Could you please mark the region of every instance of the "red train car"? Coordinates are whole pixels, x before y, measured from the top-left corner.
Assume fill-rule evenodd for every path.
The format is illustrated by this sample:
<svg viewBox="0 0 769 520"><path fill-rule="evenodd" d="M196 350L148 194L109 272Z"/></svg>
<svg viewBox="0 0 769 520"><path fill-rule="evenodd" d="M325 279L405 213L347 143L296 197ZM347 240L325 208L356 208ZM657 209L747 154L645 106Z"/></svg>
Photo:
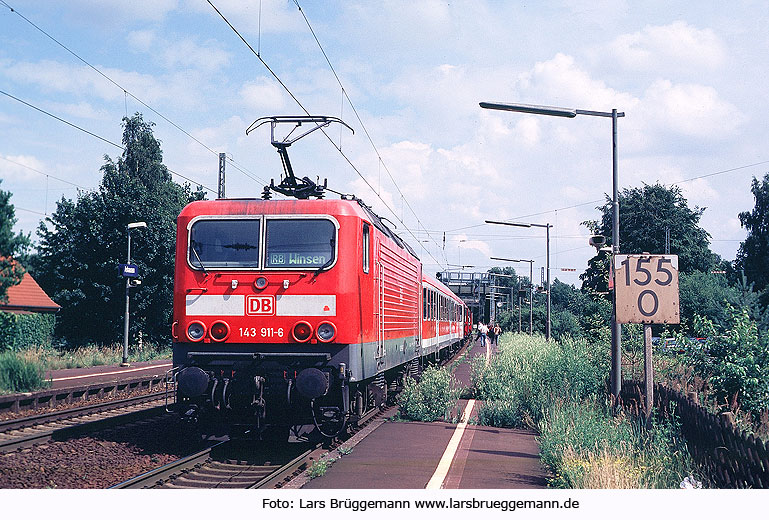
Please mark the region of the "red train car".
<svg viewBox="0 0 769 520"><path fill-rule="evenodd" d="M412 250L357 198L337 200L283 200L229 199L193 202L178 216L172 336L174 372L177 384L176 407L183 417L260 431L266 424L287 427L295 424L314 423L322 433L332 436L369 409L382 403L389 388L399 385L405 375L418 373L420 364L460 342L467 309L439 282L423 276L421 263Z"/></svg>

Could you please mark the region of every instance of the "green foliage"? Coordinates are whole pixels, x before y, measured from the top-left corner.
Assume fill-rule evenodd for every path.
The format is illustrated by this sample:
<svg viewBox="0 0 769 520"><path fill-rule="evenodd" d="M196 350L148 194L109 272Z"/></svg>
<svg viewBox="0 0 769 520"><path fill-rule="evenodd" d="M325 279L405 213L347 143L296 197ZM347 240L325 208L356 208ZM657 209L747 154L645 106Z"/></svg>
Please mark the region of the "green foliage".
<svg viewBox="0 0 769 520"><path fill-rule="evenodd" d="M678 487L683 478L693 473L693 466L675 424L657 421L649 431L637 422L624 417L613 417L600 396L604 393L604 382L608 373L607 344L571 340L546 342L543 338L523 335L504 335L501 342L501 353L487 366L482 362L473 363L472 378L477 398L485 400L478 413L481 424L497 426L533 426L539 430L542 461L555 476L550 485L571 488L663 488Z"/></svg>
<svg viewBox="0 0 769 520"><path fill-rule="evenodd" d="M693 328L696 315L707 318L718 328L723 328L729 319L725 304L737 305L740 300L740 291L729 284L725 276L721 274L695 272L690 274L684 273L679 274L679 294L681 325L681 331L693 336Z"/></svg>
<svg viewBox="0 0 769 520"><path fill-rule="evenodd" d="M336 459L324 459L315 460L307 471L307 477L311 480L315 478L321 477L326 474L326 473Z"/></svg>
<svg viewBox="0 0 769 520"><path fill-rule="evenodd" d="M502 420L509 421L508 426L522 426L525 417L536 423L554 400L567 396L577 399L598 393L603 387L603 381L608 373L607 350L584 340L566 339L560 342L555 341L547 342L540 336L512 335L504 337L505 341L500 344L501 351L486 367L485 360L476 358L472 366L471 377L476 398L491 404L480 407L479 417L483 422L487 419L497 425L502 425ZM519 408L516 414L512 406ZM505 402L511 405L503 405L498 402Z"/></svg>
<svg viewBox="0 0 769 520"><path fill-rule="evenodd" d="M29 235L18 234L14 235L13 227L16 222L14 206L10 202L11 193L0 189L0 303L7 301L7 289L21 281L24 270L18 262L24 259L26 251L30 245Z"/></svg>
<svg viewBox="0 0 769 520"><path fill-rule="evenodd" d="M735 269L744 273L749 283L754 284L757 291L762 292L769 284L769 173L760 182L754 177L751 184L751 191L754 195L755 203L752 212L740 212L739 217L742 226L747 229L748 234L745 241L741 243L735 262ZM765 306L769 298L765 295L762 299Z"/></svg>
<svg viewBox="0 0 769 520"><path fill-rule="evenodd" d="M19 314L4 312L0 312L0 352L7 350L19 350L31 347L50 347L55 323L55 315L47 313Z"/></svg>
<svg viewBox="0 0 769 520"><path fill-rule="evenodd" d="M740 309L727 305L727 324L723 327L718 327L710 319L696 316L694 328L700 336L706 338L704 346L689 345L687 351L696 370L706 378L718 403L725 406L738 407L752 414L756 421L769 406L769 340L765 337L760 337L756 323L751 320L746 309Z"/></svg>
<svg viewBox="0 0 769 520"><path fill-rule="evenodd" d="M47 383L44 379L45 368L37 361L25 359L12 352L5 352L0 354L0 392L9 393L27 392L41 389L45 387Z"/></svg>
<svg viewBox="0 0 769 520"><path fill-rule="evenodd" d="M423 373L418 383L410 378L406 378L403 390L398 397L398 401L401 416L406 419L418 421L432 421L444 419L448 419L451 411L456 405L460 391L456 386L454 378L446 368L428 367Z"/></svg>
<svg viewBox="0 0 769 520"><path fill-rule="evenodd" d="M666 228L670 233L670 253L679 256L679 272L709 271L720 260L709 248L709 234L698 225L704 208L690 209L678 186L666 187L659 183L641 188L623 189L619 195L621 251L631 253L648 252L654 254L665 253ZM590 260L588 269L580 277L583 281L583 288L598 292L607 292L608 255L599 253ZM590 221L583 223L593 232L607 237L607 245L611 245L612 235L612 201L607 197L607 202L598 209L602 212L601 221Z"/></svg>
<svg viewBox="0 0 769 520"><path fill-rule="evenodd" d="M38 282L62 307L57 324L57 333L70 344L111 343L122 336L125 290L125 281L118 273L117 265L127 259L127 223L144 220L149 227L132 231L131 259L139 268L143 285L131 292L131 334L142 330L154 341L168 341L170 336L174 258L176 237L176 218L184 205L201 195L192 193L188 185L183 187L173 182L167 168L163 165L160 144L152 134L152 123L144 122L141 114L124 119L124 154L116 162L107 157L102 168L103 178L98 191L78 194L77 201L62 198L53 214L40 224L38 254L33 260L31 267Z"/></svg>

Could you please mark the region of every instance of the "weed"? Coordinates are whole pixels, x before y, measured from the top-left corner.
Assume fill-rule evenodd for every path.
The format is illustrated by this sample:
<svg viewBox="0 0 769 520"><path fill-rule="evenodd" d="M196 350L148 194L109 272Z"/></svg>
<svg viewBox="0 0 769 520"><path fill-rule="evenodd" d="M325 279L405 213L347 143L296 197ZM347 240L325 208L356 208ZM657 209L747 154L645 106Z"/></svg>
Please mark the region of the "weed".
<svg viewBox="0 0 769 520"><path fill-rule="evenodd" d="M327 471L336 459L330 458L324 458L316 461L312 464L308 470L307 475L310 480L316 478L321 477L326 474Z"/></svg>

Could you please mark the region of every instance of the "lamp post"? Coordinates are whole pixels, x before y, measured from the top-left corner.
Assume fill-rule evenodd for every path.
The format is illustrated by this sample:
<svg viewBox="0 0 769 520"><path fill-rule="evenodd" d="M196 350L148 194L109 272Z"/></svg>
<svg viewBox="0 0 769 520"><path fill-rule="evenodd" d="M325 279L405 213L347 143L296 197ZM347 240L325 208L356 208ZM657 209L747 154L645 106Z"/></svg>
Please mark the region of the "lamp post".
<svg viewBox="0 0 769 520"><path fill-rule="evenodd" d="M126 276L125 303L124 326L123 351L121 366L129 366L128 359L129 318L130 295L131 279ZM131 229L146 228L147 226L146 222L139 222L129 223L127 226L127 264L131 264Z"/></svg>
<svg viewBox="0 0 769 520"><path fill-rule="evenodd" d="M530 335L533 335L533 264L534 260L520 259L511 259L495 257L489 257L493 260L504 261L509 262L520 263L525 262L529 263L530 267L530 321L530 325L529 329Z"/></svg>
<svg viewBox="0 0 769 520"><path fill-rule="evenodd" d="M546 228L546 270L547 274L546 283L546 293L547 291L546 308L547 319L546 328L546 338L549 342L551 334L551 307L550 284L550 245L549 232L552 225L548 223L544 224L526 223L517 223L487 220L485 222L489 224L503 225L528 228L535 227Z"/></svg>
<svg viewBox="0 0 769 520"><path fill-rule="evenodd" d="M618 186L617 128L617 121L619 117L625 117L624 112L617 112L616 108L609 112L595 111L536 105L482 102L480 106L485 109L499 110L550 116L574 118L578 115L582 115L612 118L612 124L612 255L619 254L619 219ZM612 343L611 356L612 360L611 379L611 391L615 399L619 397L621 386L621 325L616 322L616 293L612 298Z"/></svg>

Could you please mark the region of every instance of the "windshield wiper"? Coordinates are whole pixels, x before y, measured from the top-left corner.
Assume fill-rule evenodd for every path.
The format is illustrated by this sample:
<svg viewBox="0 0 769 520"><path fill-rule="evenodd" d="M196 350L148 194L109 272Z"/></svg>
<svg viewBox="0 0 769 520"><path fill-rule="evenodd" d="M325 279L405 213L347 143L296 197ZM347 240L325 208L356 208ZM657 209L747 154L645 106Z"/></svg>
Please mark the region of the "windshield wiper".
<svg viewBox="0 0 769 520"><path fill-rule="evenodd" d="M191 243L191 247L192 251L197 259L200 267L207 276L209 274L208 273L204 266L196 249L196 244L193 240Z"/></svg>
<svg viewBox="0 0 769 520"><path fill-rule="evenodd" d="M333 256L330 259L314 272L313 276L311 280L314 280L320 273L331 265L332 265L335 259Z"/></svg>

